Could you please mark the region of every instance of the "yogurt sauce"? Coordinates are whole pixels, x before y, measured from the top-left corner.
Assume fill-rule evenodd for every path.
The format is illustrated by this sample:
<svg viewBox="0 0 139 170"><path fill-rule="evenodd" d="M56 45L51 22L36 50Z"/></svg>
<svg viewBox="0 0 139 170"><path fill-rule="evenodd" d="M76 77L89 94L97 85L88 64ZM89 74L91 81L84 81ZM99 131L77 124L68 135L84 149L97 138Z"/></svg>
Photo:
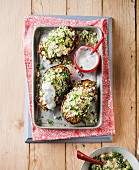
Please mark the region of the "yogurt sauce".
<svg viewBox="0 0 139 170"><path fill-rule="evenodd" d="M43 99L43 101L46 105L49 110L53 110L56 106L56 104L54 100L55 96L55 90L53 84L52 86L50 82L44 82L46 83L42 84L42 88L44 92Z"/></svg>
<svg viewBox="0 0 139 170"><path fill-rule="evenodd" d="M83 69L84 70L90 70L92 69L97 65L98 61L98 57L96 52L95 51L92 55L91 52L92 54L92 50L91 50L86 47L83 48L77 51L76 56L76 61L79 67Z"/></svg>

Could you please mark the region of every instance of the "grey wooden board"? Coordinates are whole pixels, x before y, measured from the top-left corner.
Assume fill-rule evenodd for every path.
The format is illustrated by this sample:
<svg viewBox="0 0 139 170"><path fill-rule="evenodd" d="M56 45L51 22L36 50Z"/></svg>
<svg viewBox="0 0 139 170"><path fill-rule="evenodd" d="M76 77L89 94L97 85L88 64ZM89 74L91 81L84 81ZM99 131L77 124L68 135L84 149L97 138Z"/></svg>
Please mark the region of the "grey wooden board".
<svg viewBox="0 0 139 170"><path fill-rule="evenodd" d="M24 125L24 141L27 143L46 143L50 142L55 143L65 143L76 142L80 143L91 142L95 143L98 142L112 142L113 138L112 135L102 136L95 136L80 138L65 139L59 140L51 140L33 141L32 138L31 125L29 109L28 94L27 86L27 82L26 80L25 87L25 108ZM112 86L112 18L110 17L91 16L72 16L54 15L44 15L42 16L52 17L65 19L82 20L86 21L100 19L107 18L108 20L108 52L109 56L110 70L110 74L111 88ZM34 15L37 16L41 16L43 15Z"/></svg>

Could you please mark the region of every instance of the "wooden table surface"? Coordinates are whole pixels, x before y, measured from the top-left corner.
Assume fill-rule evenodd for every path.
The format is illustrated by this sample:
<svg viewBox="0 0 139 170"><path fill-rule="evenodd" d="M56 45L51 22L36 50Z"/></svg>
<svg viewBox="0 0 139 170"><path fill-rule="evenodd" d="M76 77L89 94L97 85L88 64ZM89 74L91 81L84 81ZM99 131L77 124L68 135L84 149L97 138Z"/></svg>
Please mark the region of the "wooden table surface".
<svg viewBox="0 0 139 170"><path fill-rule="evenodd" d="M89 154L94 150L102 146L113 145L118 145L127 149L137 156L137 141L139 134L139 60L137 56L139 56L139 0L31 0L0 0L0 47L0 82L1 86L0 91L0 153L0 170L79 170L81 166L82 161L76 159L76 152L78 148L85 153ZM25 72L23 58L23 54L21 50L21 45L23 29L23 17L28 14L43 14L66 15L97 16L111 16L113 19L113 96L115 117L116 131L113 143L87 143L84 148L81 144L76 143L62 144L24 144L24 92Z"/></svg>

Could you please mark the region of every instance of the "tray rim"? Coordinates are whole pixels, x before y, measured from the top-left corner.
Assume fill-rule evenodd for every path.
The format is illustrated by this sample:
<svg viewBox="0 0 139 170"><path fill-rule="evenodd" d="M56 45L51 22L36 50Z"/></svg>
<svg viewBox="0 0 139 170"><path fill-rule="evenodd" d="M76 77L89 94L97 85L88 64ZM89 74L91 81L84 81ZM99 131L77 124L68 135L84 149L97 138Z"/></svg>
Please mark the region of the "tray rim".
<svg viewBox="0 0 139 170"><path fill-rule="evenodd" d="M67 126L60 127L56 127L52 126L46 127L37 125L35 120L34 105L34 62L35 54L34 56L35 51L34 48L35 34L37 30L37 29L42 28L56 28L60 26L58 25L48 25L50 26L44 25L39 25L41 26L36 26L33 31L32 44L32 110L33 122L36 127L42 129L53 129L57 130L55 129L64 130L81 130L79 129L84 130L95 129L99 128L102 124L102 107L101 107L99 115L99 123L95 126L84 126L80 127L79 125L79 127L75 126L75 127L73 126L69 127L71 126L65 127ZM100 34L100 39L102 36L102 32L100 28L96 26L91 26L87 25L89 26L70 26L73 28L94 28L99 30ZM103 98L102 94L101 93L101 103ZM99 48L99 51L101 47L102 49L102 43ZM102 63L103 63L103 59L102 61L103 56L101 56ZM102 86L102 84L101 82L101 88L103 92ZM63 26L67 26L69 25L65 25Z"/></svg>

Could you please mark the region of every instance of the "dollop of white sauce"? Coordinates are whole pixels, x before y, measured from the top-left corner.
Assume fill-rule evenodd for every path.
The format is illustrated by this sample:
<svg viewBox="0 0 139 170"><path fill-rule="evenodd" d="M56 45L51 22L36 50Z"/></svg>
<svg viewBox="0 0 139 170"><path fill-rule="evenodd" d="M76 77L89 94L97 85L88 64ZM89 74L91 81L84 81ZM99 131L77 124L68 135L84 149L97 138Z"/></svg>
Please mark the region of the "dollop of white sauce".
<svg viewBox="0 0 139 170"><path fill-rule="evenodd" d="M49 110L53 110L56 106L56 104L54 100L55 94L55 89L53 85L52 86L50 82L45 82L47 83L42 84L42 88L44 92L43 99L44 103L46 103L46 105Z"/></svg>
<svg viewBox="0 0 139 170"><path fill-rule="evenodd" d="M92 51L86 47L85 47L82 49L77 51L76 56L76 61L79 67L85 70L90 70L92 69L97 65L98 61L98 57L96 52L95 51L92 55Z"/></svg>

